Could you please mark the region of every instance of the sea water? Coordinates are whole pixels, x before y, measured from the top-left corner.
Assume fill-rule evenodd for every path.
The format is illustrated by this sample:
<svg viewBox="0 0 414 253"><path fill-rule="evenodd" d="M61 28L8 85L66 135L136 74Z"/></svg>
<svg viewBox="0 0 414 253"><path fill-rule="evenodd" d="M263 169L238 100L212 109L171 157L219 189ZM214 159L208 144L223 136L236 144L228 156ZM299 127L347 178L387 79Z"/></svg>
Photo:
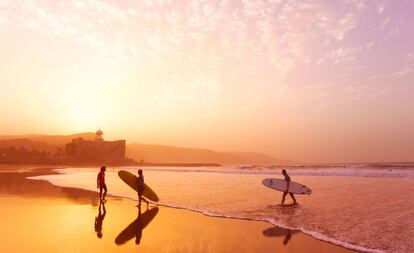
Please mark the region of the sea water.
<svg viewBox="0 0 414 253"><path fill-rule="evenodd" d="M352 249L368 252L414 252L414 166L398 164L394 165L355 165L291 167L287 169L292 180L309 186L313 191L311 195L295 195L299 205L291 206L280 206L282 193L264 187L261 183L262 179L269 177L282 178L281 169L277 167L244 166L234 167L206 168L201 167L191 168L169 167L170 168L141 167L144 171L145 181L160 196L160 204L168 206L198 211L213 216L267 221L273 224L293 229L298 229L316 238ZM68 168L59 170L62 174L35 177L35 179L47 180L56 185L75 187L96 191L96 177L99 169L83 168ZM107 168L106 179L109 194L132 199L137 199L136 193L120 180L116 173L120 169L129 170L136 175L137 168ZM288 194L286 203L292 202Z"/></svg>

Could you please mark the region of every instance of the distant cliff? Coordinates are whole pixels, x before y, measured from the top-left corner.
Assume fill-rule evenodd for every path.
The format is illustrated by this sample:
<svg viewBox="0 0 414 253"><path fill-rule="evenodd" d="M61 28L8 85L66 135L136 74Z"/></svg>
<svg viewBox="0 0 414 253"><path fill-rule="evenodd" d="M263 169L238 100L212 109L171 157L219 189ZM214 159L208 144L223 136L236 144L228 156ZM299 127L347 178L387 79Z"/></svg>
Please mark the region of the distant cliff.
<svg viewBox="0 0 414 253"><path fill-rule="evenodd" d="M159 164L163 163L176 164L229 164L253 164L264 165L268 164L285 165L290 165L294 163L287 160L277 159L266 154L250 152L222 152L206 149L179 147L163 145L145 144L132 143L126 145L126 156L138 162L142 162L150 164ZM61 156L65 144L71 142L73 139L81 137L86 140L93 140L96 133L90 132L70 135L41 135L37 134L25 135L20 135L0 136L0 148L6 148L13 147L17 150L21 149L26 151L35 150L43 155L47 154L53 156Z"/></svg>
<svg viewBox="0 0 414 253"><path fill-rule="evenodd" d="M127 156L138 161L144 160L146 162L173 163L207 163L230 164L291 164L292 162L275 158L265 154L249 152L220 152L206 149L190 148L178 147L162 145L142 144L135 143L127 145Z"/></svg>

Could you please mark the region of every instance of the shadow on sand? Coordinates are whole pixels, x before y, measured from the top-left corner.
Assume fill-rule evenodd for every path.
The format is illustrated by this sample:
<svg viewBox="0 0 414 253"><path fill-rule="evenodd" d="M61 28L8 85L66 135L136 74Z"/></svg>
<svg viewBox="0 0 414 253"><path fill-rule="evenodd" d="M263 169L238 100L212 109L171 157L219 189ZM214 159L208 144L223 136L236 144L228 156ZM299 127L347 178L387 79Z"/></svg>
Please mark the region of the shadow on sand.
<svg viewBox="0 0 414 253"><path fill-rule="evenodd" d="M263 230L262 232L264 236L269 237L285 237L283 241L283 244L286 245L290 241L293 234L296 233L301 232L298 230L293 230L277 226Z"/></svg>
<svg viewBox="0 0 414 253"><path fill-rule="evenodd" d="M139 245L141 240L142 234L142 230L154 219L160 209L157 207L155 207L148 210L141 214L141 210L142 209L138 208L138 215L136 219L130 224L116 237L115 242L117 245L121 245L125 243L135 237L135 244Z"/></svg>

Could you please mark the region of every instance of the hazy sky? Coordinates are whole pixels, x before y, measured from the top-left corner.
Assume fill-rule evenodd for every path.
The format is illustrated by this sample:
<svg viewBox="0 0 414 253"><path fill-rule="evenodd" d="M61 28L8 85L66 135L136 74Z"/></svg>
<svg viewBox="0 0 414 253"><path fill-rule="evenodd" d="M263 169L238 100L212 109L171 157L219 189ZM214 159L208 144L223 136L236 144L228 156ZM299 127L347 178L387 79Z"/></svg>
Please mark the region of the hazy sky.
<svg viewBox="0 0 414 253"><path fill-rule="evenodd" d="M371 1L343 0L288 0L142 1L128 1L66 0L62 1L0 0L0 134L40 133L61 134L102 129L108 139L125 138L130 142L155 143L226 150L265 152L280 158L312 162L414 161L414 0Z"/></svg>

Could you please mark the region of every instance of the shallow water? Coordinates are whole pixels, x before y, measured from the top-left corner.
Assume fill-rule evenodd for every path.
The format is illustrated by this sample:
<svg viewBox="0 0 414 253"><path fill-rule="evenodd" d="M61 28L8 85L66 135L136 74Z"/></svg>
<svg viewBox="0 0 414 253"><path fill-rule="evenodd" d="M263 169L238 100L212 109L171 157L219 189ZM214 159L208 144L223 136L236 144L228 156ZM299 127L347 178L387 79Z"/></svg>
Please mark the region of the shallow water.
<svg viewBox="0 0 414 253"><path fill-rule="evenodd" d="M288 170L292 180L309 186L313 191L312 195L297 195L297 199L300 204L296 206L284 207L279 205L282 193L264 187L261 183L262 179L268 177L281 177L280 170L275 168L239 168L235 167L213 168L143 168L146 182L157 192L163 205L197 210L210 215L268 221L274 224L300 230L317 238L353 249L371 252L414 252L414 194L414 170L410 168L369 168L357 166L324 168L314 167ZM96 190L96 179L97 169L82 168L63 169L64 174L35 177L39 179L46 179L57 185ZM106 175L108 189L110 194L137 199L136 193L119 179L117 172L120 168L108 168ZM135 173L136 169L121 168ZM287 202L291 201L287 195Z"/></svg>

